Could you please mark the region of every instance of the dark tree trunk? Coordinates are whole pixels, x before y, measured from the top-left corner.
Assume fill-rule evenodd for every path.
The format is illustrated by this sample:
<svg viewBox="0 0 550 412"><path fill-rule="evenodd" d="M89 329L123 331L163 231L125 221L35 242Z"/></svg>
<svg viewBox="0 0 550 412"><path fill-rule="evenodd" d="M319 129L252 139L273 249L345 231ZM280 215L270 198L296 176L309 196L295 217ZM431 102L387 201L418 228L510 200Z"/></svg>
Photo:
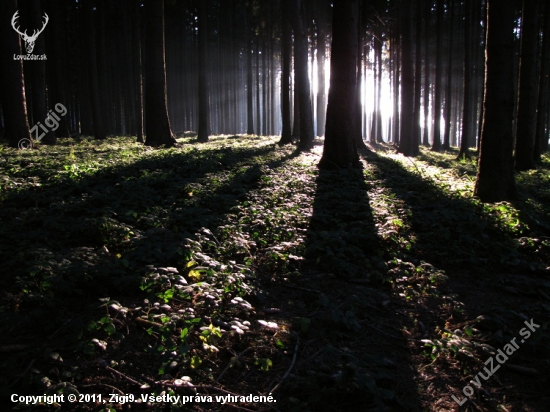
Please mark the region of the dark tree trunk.
<svg viewBox="0 0 550 412"><path fill-rule="evenodd" d="M12 58L22 54L19 35L13 29L10 22L14 14L17 10L15 0L5 0L0 3L0 55L3 56L3 63L0 67L0 97L2 104L2 113L4 121L4 136L9 142L10 147L29 148L32 146L32 140L29 128L24 90L23 64L21 60Z"/></svg>
<svg viewBox="0 0 550 412"><path fill-rule="evenodd" d="M412 16L412 0L403 0L401 11L402 49L402 70L401 103L401 129L399 147L399 152L407 156L414 156L418 154L418 146L415 139L414 124L414 73L412 33L411 14Z"/></svg>
<svg viewBox="0 0 550 412"><path fill-rule="evenodd" d="M435 72L434 103L433 109L434 133L432 146L432 150L437 151L441 151L441 101L443 77L443 29L444 25L443 23L444 15L443 11L444 5L444 0L437 0L437 23L436 46L436 63Z"/></svg>
<svg viewBox="0 0 550 412"><path fill-rule="evenodd" d="M538 104L537 121L534 155L534 161L540 162L542 153L546 151L548 147L548 136L546 128L549 113L548 100L549 86L550 66L550 5L546 4L545 7L544 22L543 41L541 57L541 65Z"/></svg>
<svg viewBox="0 0 550 412"><path fill-rule="evenodd" d="M445 124L443 146L444 150L450 150L450 144L451 117L452 109L452 97L453 61L453 48L454 26L454 3L451 1L449 5L450 11L450 21L449 36L448 49L447 76L446 93L444 111Z"/></svg>
<svg viewBox="0 0 550 412"><path fill-rule="evenodd" d="M308 73L308 52L307 35L304 27L302 15L302 0L291 1L292 6L290 9L291 20L294 32L295 41L294 45L295 49L295 63L294 68L297 81L297 89L299 104L300 128L300 141L299 146L300 150L308 150L312 148L314 136L312 108L310 97L310 85Z"/></svg>
<svg viewBox="0 0 550 412"><path fill-rule="evenodd" d="M286 0L283 0L281 4L282 46L282 59L281 82L281 105L282 127L282 134L278 145L292 144L291 118L290 107L290 78L291 40L291 32L290 23L288 19L288 5Z"/></svg>
<svg viewBox="0 0 550 412"><path fill-rule="evenodd" d="M519 85L518 108L516 132L515 137L515 166L517 170L521 171L535 168L534 155L534 148L536 125L536 106L538 98L537 53L539 34L539 0L524 0L523 4L521 40L520 81Z"/></svg>
<svg viewBox="0 0 550 412"><path fill-rule="evenodd" d="M414 133L414 150L415 154L419 154L419 147L421 139L421 134L422 132L420 123L421 117L421 102L422 80L422 15L424 7L424 1L420 0L417 0L416 5L416 18L414 23L416 24L416 31L415 38L416 46L414 84L414 114L413 125L412 125Z"/></svg>
<svg viewBox="0 0 550 412"><path fill-rule="evenodd" d="M423 90L424 96L423 102L424 112L423 133L422 144L429 147L430 130L430 126L428 122L429 114L430 92L430 55L429 40L430 26L429 28L431 6L432 2L429 1L425 4L427 5L424 38L424 44L425 48L424 52L425 62L425 67L424 92Z"/></svg>
<svg viewBox="0 0 550 412"><path fill-rule="evenodd" d="M199 114L198 137L198 142L207 142L209 134L209 94L208 73L209 69L208 64L208 1L206 0L199 1L198 16L199 21L198 34L199 49L198 58L198 79L199 93L198 97L199 103Z"/></svg>
<svg viewBox="0 0 550 412"><path fill-rule="evenodd" d="M488 0L486 47L485 109L481 139L479 165L474 194L484 202L495 202L513 199L517 196L514 177L513 150L514 77L513 71L514 51L514 0Z"/></svg>
<svg viewBox="0 0 550 412"><path fill-rule="evenodd" d="M69 77L67 71L66 40L67 36L66 23L66 17L63 6L50 7L51 16L51 20L57 23L52 25L50 38L52 46L48 51L53 51L53 55L49 55L47 61L49 65L48 70L50 71L49 78L49 92L51 88L50 97L53 105L60 103L69 109L66 87L67 89L67 81ZM70 117L67 115L60 118L59 125L55 132L57 137L70 137L67 118Z"/></svg>
<svg viewBox="0 0 550 412"><path fill-rule="evenodd" d="M246 69L247 87L246 85L247 93L247 135L254 135L253 107L253 80L252 59L251 28L247 26L246 29L246 41L247 45L246 50Z"/></svg>
<svg viewBox="0 0 550 412"><path fill-rule="evenodd" d="M322 136L325 134L326 112L326 102L325 79L326 47L326 29L327 23L328 3L325 1L321 1L319 5L319 14L317 48L317 77L318 81L317 102L317 136Z"/></svg>
<svg viewBox="0 0 550 412"><path fill-rule="evenodd" d="M473 119L472 114L473 110L472 106L473 102L471 97L472 93L472 73L471 48L471 34L472 4L471 0L465 0L465 12L464 42L463 79L464 88L463 103L462 130L460 148L458 158L469 157L469 145L470 135L472 131L472 123Z"/></svg>
<svg viewBox="0 0 550 412"><path fill-rule="evenodd" d="M132 1L132 17L131 21L133 36L133 69L135 73L134 94L134 99L135 117L137 141L144 144L144 125L143 102L143 83L141 49L142 51L141 32L141 24L142 18L140 14L140 4Z"/></svg>
<svg viewBox="0 0 550 412"><path fill-rule="evenodd" d="M96 30L94 20L93 4L90 0L86 0L83 4L85 12L85 25L87 36L88 71L89 73L88 79L89 91L91 102L92 117L94 137L97 139L104 139L106 138L101 110L101 105L100 101L98 77L97 51L96 44Z"/></svg>
<svg viewBox="0 0 550 412"><path fill-rule="evenodd" d="M146 5L146 21L147 38L146 63L145 67L146 71L146 90L145 101L146 123L146 145L158 146L163 145L171 148L176 142L171 132L167 109L166 73L165 58L164 25L164 0L147 0Z"/></svg>
<svg viewBox="0 0 550 412"><path fill-rule="evenodd" d="M331 70L328 100L325 140L322 157L318 165L320 169L355 168L361 165L359 160L355 143L355 127L354 120L356 104L353 97L356 91L357 13L357 0L341 0L334 3L333 16L333 26L331 56Z"/></svg>
<svg viewBox="0 0 550 412"><path fill-rule="evenodd" d="M41 60L29 61L29 69L30 79L32 86L32 100L33 124L37 125L37 122L44 122L47 116L46 97L46 80L45 61ZM40 1L27 1L29 13L29 27L41 27L44 18L41 10ZM39 55L45 54L45 37L40 34L36 40L33 53ZM42 144L55 145L57 141L54 131L48 130L41 139Z"/></svg>

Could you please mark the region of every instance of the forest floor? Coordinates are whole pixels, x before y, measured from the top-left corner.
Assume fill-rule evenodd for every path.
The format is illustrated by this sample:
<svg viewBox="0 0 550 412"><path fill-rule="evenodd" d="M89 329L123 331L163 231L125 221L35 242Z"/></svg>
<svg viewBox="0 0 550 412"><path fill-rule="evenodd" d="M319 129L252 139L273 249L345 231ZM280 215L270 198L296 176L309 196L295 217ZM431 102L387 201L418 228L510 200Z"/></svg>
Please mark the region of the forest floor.
<svg viewBox="0 0 550 412"><path fill-rule="evenodd" d="M301 411L547 411L550 406L550 330L550 160L547 156L538 170L517 174L520 199L514 203L482 204L472 196L475 174L475 158L456 160L457 152L434 153L424 149L418 159L400 157L390 145L378 145L362 152L364 170L319 171L316 166L322 150L321 142L309 153L297 153L293 147L278 148L275 137L229 136L212 138L209 144L196 144L191 137L181 137L175 149L150 149L127 137L97 141L81 138L61 140L59 146L19 151L0 145L0 403L3 410L41 410ZM30 406L8 401L11 395L64 394L63 402ZM68 403L69 394L83 402Z"/></svg>

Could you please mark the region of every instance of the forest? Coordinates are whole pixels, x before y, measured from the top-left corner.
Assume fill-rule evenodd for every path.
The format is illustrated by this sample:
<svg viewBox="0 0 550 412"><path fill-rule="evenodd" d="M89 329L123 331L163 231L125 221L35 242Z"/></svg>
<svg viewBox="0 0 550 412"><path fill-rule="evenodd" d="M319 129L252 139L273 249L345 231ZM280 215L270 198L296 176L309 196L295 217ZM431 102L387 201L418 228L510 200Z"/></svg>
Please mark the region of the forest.
<svg viewBox="0 0 550 412"><path fill-rule="evenodd" d="M541 0L1 0L0 5L0 369L1 410L137 411L549 411L550 349L550 5Z"/></svg>

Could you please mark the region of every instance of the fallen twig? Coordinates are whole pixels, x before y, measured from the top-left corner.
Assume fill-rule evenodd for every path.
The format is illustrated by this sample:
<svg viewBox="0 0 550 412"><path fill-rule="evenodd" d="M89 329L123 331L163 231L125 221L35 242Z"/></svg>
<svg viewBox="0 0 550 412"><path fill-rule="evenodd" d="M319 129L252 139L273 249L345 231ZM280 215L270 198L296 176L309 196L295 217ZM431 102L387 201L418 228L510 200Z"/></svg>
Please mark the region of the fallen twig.
<svg viewBox="0 0 550 412"><path fill-rule="evenodd" d="M299 343L299 335L296 335L297 339L294 353L293 358L289 367L277 385L268 392L270 396L271 395L279 388L283 381L287 378L294 366L296 361L298 351Z"/></svg>
<svg viewBox="0 0 550 412"><path fill-rule="evenodd" d="M122 395L124 395L124 392L117 388L117 387L103 383L95 383L91 384L81 385L78 386L82 388L95 387L105 387L109 389L117 392Z"/></svg>
<svg viewBox="0 0 550 412"><path fill-rule="evenodd" d="M106 369L122 377L128 381L136 385L143 386L143 384L137 381L121 372L107 365L105 368Z"/></svg>

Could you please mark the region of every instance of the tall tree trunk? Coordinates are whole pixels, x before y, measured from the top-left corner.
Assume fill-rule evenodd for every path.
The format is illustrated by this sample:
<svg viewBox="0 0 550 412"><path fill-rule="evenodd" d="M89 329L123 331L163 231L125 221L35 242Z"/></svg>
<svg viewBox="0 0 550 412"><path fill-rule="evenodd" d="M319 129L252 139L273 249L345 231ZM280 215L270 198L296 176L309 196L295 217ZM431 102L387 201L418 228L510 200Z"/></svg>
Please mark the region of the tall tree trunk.
<svg viewBox="0 0 550 412"><path fill-rule="evenodd" d="M166 72L165 57L164 24L164 0L146 0L147 22L147 32L146 85L145 105L146 117L146 145L164 145L171 148L176 142L171 131L167 108Z"/></svg>
<svg viewBox="0 0 550 412"><path fill-rule="evenodd" d="M29 128L24 89L24 81L22 60L12 58L15 55L21 55L20 37L13 29L10 22L17 9L15 0L5 0L0 3L0 55L3 56L3 63L0 67L0 97L2 105L2 113L4 121L4 125L5 137L8 139L10 147L28 148L32 146L32 140Z"/></svg>
<svg viewBox="0 0 550 412"><path fill-rule="evenodd" d="M546 151L548 147L548 136L546 128L547 120L549 116L548 95L549 91L550 61L550 5L546 4L545 7L544 20L543 41L541 57L541 64L539 90L537 118L536 134L534 156L535 162L540 162L542 153Z"/></svg>
<svg viewBox="0 0 550 412"><path fill-rule="evenodd" d="M318 5L319 9L318 34L317 45L317 78L318 82L317 101L317 136L322 136L325 134L326 112L326 102L325 79L326 49L326 29L327 23L328 3L324 0Z"/></svg>
<svg viewBox="0 0 550 412"><path fill-rule="evenodd" d="M412 129L413 127L414 148L415 154L419 154L419 146L421 139L421 127L420 123L421 117L421 103L422 81L422 14L424 7L424 0L417 0L416 3L416 21L415 19L416 29L415 40L416 44L414 84L414 115Z"/></svg>
<svg viewBox="0 0 550 412"><path fill-rule="evenodd" d="M357 0L341 0L334 3L333 16L333 26L331 56L331 65L330 86L328 98L326 132L322 158L318 165L320 169L351 168L358 168L361 164L359 160L355 143L355 126L354 121L356 104L354 97L356 90L357 14Z"/></svg>
<svg viewBox="0 0 550 412"><path fill-rule="evenodd" d="M253 81L252 58L252 47L251 32L251 28L247 26L246 29L246 41L247 45L246 50L246 60L247 98L247 135L254 135L253 107Z"/></svg>
<svg viewBox="0 0 550 412"><path fill-rule="evenodd" d="M495 202L514 199L517 195L514 177L513 150L514 76L513 72L514 50L514 0L488 0L486 47L485 109L481 139L479 164L474 193L484 202Z"/></svg>
<svg viewBox="0 0 550 412"><path fill-rule="evenodd" d="M425 67L424 91L423 89L424 96L423 103L424 112L423 133L422 144L429 147L430 135L430 126L428 120L429 116L430 98L430 50L429 43L430 35L429 37L430 29L430 15L432 2L428 1L426 4L427 8L425 18L426 16L424 38L425 51L424 49Z"/></svg>
<svg viewBox="0 0 550 412"><path fill-rule="evenodd" d="M291 40L291 32L290 23L288 17L288 5L286 0L282 0L281 5L282 49L281 91L281 105L282 131L281 138L278 145L283 145L292 143L291 119L290 106L290 78Z"/></svg>
<svg viewBox="0 0 550 412"><path fill-rule="evenodd" d="M142 17L140 14L140 4L132 1L132 17L131 21L133 36L133 57L132 68L135 72L134 95L135 105L134 103L135 112L137 142L144 143L144 124L143 101L143 90L142 57L141 25Z"/></svg>
<svg viewBox="0 0 550 412"><path fill-rule="evenodd" d="M453 63L452 65L453 57L453 46L454 24L454 3L451 1L449 5L450 11L450 24L449 33L448 52L447 75L446 93L444 111L445 127L444 131L443 150L450 150L450 139L451 120L452 104L452 83Z"/></svg>
<svg viewBox="0 0 550 412"><path fill-rule="evenodd" d="M535 167L534 156L534 148L536 125L536 106L538 98L537 53L539 34L539 0L523 0L521 39L520 78L519 89L517 122L515 138L515 166L518 171L532 169Z"/></svg>
<svg viewBox="0 0 550 412"><path fill-rule="evenodd" d="M44 122L47 116L46 97L46 80L45 61L41 60L29 61L29 68L30 80L32 84L32 99L33 123ZM41 27L43 20L43 16L39 1L28 1L29 18L29 27ZM45 54L45 37L41 35L36 40L33 53L39 55ZM57 141L54 131L49 130L41 140L42 144L55 145Z"/></svg>
<svg viewBox="0 0 550 412"><path fill-rule="evenodd" d="M404 0L401 7L402 53L402 70L401 105L401 136L399 144L399 152L407 156L414 156L418 154L418 147L415 140L415 134L413 129L414 115L414 68L412 46L413 48L412 37L412 25L411 21L412 9L412 0Z"/></svg>
<svg viewBox="0 0 550 412"><path fill-rule="evenodd" d="M437 0L437 24L436 47L436 61L435 76L434 99L433 111L434 131L432 150L437 151L441 151L441 100L443 76L443 39L444 15L443 11L444 5L444 0Z"/></svg>
<svg viewBox="0 0 550 412"><path fill-rule="evenodd" d="M207 142L209 134L209 94L208 73L209 69L208 64L208 0L200 0L198 8L198 40L199 44L198 63L198 82L199 92L198 96L199 104L199 114L198 137L198 142Z"/></svg>
<svg viewBox="0 0 550 412"><path fill-rule="evenodd" d="M57 7L50 8L52 21L57 22L51 26L51 33L49 37L51 41L52 46L49 50L53 51L53 55L48 56L48 69L50 73L49 80L48 91L52 90L50 96L54 105L60 103L69 109L66 87L67 89L67 81L69 77L67 71L66 32L66 16L64 12L64 7ZM55 132L57 137L69 137L70 135L68 124L68 115L60 117L59 125ZM48 50L48 54L51 54Z"/></svg>
<svg viewBox="0 0 550 412"><path fill-rule="evenodd" d="M87 0L83 3L85 18L84 16L85 28L87 35L87 41L88 67L89 75L88 79L89 93L91 100L92 119L94 136L97 139L104 139L106 138L101 110L98 79L97 49L96 46L96 29L94 19L94 13L98 13L94 9L93 1Z"/></svg>
<svg viewBox="0 0 550 412"><path fill-rule="evenodd" d="M464 47L463 76L464 86L462 126L462 130L460 148L458 158L469 157L469 145L470 135L472 131L472 106L473 102L471 97L472 91L472 71L471 53L472 49L471 44L471 36L472 32L471 28L472 12L472 4L471 0L465 0L465 10Z"/></svg>
<svg viewBox="0 0 550 412"><path fill-rule="evenodd" d="M303 23L302 0L291 1L292 6L290 10L292 26L293 26L295 41L295 74L297 81L297 91L299 99L300 131L300 139L299 146L300 150L308 150L312 148L314 136L312 108L310 97L310 85L308 73L308 52L307 35Z"/></svg>

